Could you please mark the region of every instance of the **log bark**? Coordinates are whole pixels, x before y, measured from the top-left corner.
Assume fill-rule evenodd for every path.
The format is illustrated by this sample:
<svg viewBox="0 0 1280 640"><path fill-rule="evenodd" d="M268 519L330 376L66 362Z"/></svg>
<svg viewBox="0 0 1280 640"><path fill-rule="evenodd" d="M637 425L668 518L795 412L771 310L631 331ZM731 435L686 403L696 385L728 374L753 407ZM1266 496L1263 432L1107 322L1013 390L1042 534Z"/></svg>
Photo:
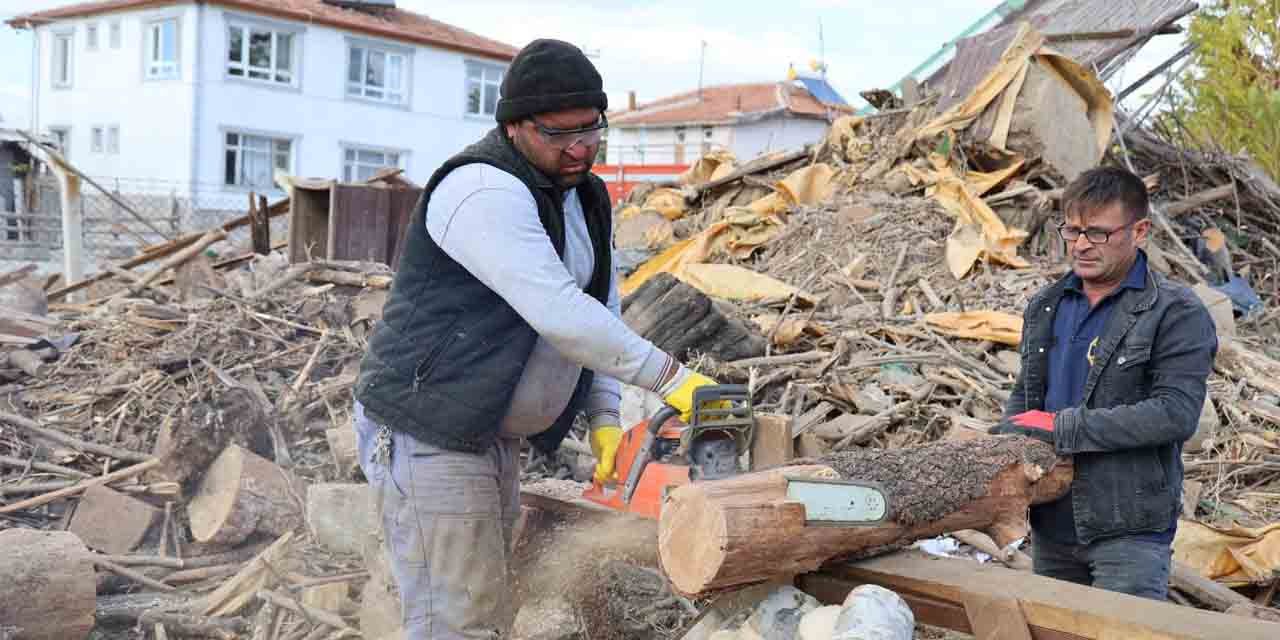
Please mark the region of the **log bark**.
<svg viewBox="0 0 1280 640"><path fill-rule="evenodd" d="M70 640L87 637L93 627L96 602L94 569L87 549L75 535L65 532L48 532L19 529L0 531L0 615L0 636L36 640Z"/></svg>
<svg viewBox="0 0 1280 640"><path fill-rule="evenodd" d="M262 457L236 445L230 445L214 461L201 481L197 493L188 506L192 534L197 541L236 545L258 530L280 536L302 524L302 498L306 489L294 475Z"/></svg>
<svg viewBox="0 0 1280 640"><path fill-rule="evenodd" d="M793 466L682 486L671 492L665 501L659 525L658 549L662 565L676 589L687 596L809 572L831 560L870 556L906 545L913 541L960 529L985 530L1000 547L1028 534L1027 507L1063 496L1070 484L1071 466L1061 463L1050 446L1020 436L943 442L901 449L834 453L815 459L797 460ZM879 524L860 526L806 525L805 505L787 500L787 476L871 481L880 484L888 498L888 517Z"/></svg>
<svg viewBox="0 0 1280 640"><path fill-rule="evenodd" d="M658 274L642 285L622 302L623 319L632 329L652 342L659 348L682 360L687 360L693 353L705 353L721 361L732 361L764 355L765 339L746 324L728 314L708 296L668 274Z"/></svg>

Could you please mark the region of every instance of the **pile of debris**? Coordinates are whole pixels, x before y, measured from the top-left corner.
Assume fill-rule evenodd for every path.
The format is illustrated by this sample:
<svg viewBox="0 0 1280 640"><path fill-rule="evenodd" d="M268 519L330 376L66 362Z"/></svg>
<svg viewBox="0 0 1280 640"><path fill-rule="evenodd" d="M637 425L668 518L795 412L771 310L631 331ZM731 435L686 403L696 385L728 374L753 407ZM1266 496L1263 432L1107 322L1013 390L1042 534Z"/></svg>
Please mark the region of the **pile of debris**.
<svg viewBox="0 0 1280 640"><path fill-rule="evenodd" d="M1154 268L1191 285L1215 317L1221 345L1199 431L1186 446L1186 512L1174 547L1178 562L1192 570L1175 579L1175 597L1222 611L1245 597L1229 589L1207 597L1189 579L1210 578L1273 602L1280 532L1280 316L1276 277L1280 266L1280 187L1248 158L1182 150L1156 127L1116 110L1094 74L1047 48L1036 30L1025 24L989 36L997 55L974 61L961 50L945 93L872 116L837 120L825 142L808 149L761 158L739 167L723 154L701 160L676 183L633 192L619 211L618 243L632 258L623 312L632 327L725 381L749 383L758 408L790 420L791 453L807 458L864 447L895 448L980 436L1001 414L1020 367L1021 314L1032 294L1066 274L1064 248L1055 228L1063 186L1082 171L1105 161L1126 166L1145 178L1153 202L1153 231L1145 248ZM727 327L734 339L690 329L708 325Z"/></svg>

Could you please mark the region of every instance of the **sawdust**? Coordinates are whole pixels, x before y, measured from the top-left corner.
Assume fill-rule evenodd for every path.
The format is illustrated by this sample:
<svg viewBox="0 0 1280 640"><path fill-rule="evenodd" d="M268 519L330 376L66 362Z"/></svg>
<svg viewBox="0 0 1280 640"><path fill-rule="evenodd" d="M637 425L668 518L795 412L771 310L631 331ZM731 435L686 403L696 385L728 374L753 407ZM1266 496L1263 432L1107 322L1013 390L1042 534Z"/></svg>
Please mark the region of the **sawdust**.
<svg viewBox="0 0 1280 640"><path fill-rule="evenodd" d="M514 577L515 606L540 606L550 598L569 603L588 637L621 640L670 637L698 613L693 605L674 596L658 568L655 523L635 518L614 516L588 517L560 520L530 539L524 562ZM544 480L524 487L552 497L578 497L583 485L570 481Z"/></svg>
<svg viewBox="0 0 1280 640"><path fill-rule="evenodd" d="M909 526L941 519L961 505L987 494L989 483L1001 470L1018 463L1033 464L1047 470L1056 462L1056 455L1050 446L1038 442L1029 446L1020 438L985 438L967 441L943 441L906 450L851 451L827 454L816 461L833 467L843 478L873 481L881 484L889 495L890 519L902 525Z"/></svg>

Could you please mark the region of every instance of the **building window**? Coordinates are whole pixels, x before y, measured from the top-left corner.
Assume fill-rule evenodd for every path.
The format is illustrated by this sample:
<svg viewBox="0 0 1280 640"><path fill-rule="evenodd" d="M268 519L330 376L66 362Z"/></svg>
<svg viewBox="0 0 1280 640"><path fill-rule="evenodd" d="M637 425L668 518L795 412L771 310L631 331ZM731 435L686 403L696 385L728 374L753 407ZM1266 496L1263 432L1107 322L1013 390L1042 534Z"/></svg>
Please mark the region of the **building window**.
<svg viewBox="0 0 1280 640"><path fill-rule="evenodd" d="M93 126L91 129L91 152L96 153L102 153L104 150L104 126Z"/></svg>
<svg viewBox="0 0 1280 640"><path fill-rule="evenodd" d="M54 140L60 153L66 158L70 158L70 150L71 132L70 127L61 126L59 127L49 127L49 134Z"/></svg>
<svg viewBox="0 0 1280 640"><path fill-rule="evenodd" d="M63 33L53 35L53 46L52 53L53 59L51 67L52 76L52 83L54 87L64 88L72 86L73 70L73 33Z"/></svg>
<svg viewBox="0 0 1280 640"><path fill-rule="evenodd" d="M145 76L149 79L169 79L178 77L179 73L178 58L178 19L167 19L149 23L147 27L145 49Z"/></svg>
<svg viewBox="0 0 1280 640"><path fill-rule="evenodd" d="M112 20L109 25L109 45L111 49L119 49L122 44L122 26L120 20Z"/></svg>
<svg viewBox="0 0 1280 640"><path fill-rule="evenodd" d="M494 115L500 87L504 73L504 68L500 66L466 61L466 94L467 98L466 113L474 115Z"/></svg>
<svg viewBox="0 0 1280 640"><path fill-rule="evenodd" d="M110 154L119 154L120 150L120 131L118 125L112 125L107 128L106 137L106 151Z"/></svg>
<svg viewBox="0 0 1280 640"><path fill-rule="evenodd" d="M359 98L394 104L405 104L408 85L407 61L406 54L363 46L351 46L349 50L347 81L347 95Z"/></svg>
<svg viewBox="0 0 1280 640"><path fill-rule="evenodd" d="M274 189L274 172L278 169L287 172L292 172L292 139L228 132L225 136L225 185L267 190Z"/></svg>
<svg viewBox="0 0 1280 640"><path fill-rule="evenodd" d="M234 77L292 86L295 80L295 62L294 47L296 34L263 28L231 25L228 32L228 55L227 73Z"/></svg>
<svg viewBox="0 0 1280 640"><path fill-rule="evenodd" d="M86 30L86 49L91 51L97 50L99 46L99 28L97 23L87 25Z"/></svg>
<svg viewBox="0 0 1280 640"><path fill-rule="evenodd" d="M367 181L380 169L392 167L401 167L401 156L399 152L374 149L356 148L346 148L344 152L343 171L343 182L360 182Z"/></svg>

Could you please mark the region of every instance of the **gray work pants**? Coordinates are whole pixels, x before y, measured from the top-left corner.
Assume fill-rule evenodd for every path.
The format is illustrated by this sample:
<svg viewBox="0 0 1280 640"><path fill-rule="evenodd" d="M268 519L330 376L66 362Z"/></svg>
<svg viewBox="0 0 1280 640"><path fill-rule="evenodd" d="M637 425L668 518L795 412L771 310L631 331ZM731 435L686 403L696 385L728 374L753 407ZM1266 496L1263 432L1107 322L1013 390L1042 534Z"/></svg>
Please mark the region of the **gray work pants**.
<svg viewBox="0 0 1280 640"><path fill-rule="evenodd" d="M399 587L406 640L443 640L506 637L514 616L508 589L508 559L514 523L519 512L518 439L500 438L483 455L444 450L382 427L367 418L357 402L353 416L362 467L380 504L381 520L392 571Z"/></svg>

